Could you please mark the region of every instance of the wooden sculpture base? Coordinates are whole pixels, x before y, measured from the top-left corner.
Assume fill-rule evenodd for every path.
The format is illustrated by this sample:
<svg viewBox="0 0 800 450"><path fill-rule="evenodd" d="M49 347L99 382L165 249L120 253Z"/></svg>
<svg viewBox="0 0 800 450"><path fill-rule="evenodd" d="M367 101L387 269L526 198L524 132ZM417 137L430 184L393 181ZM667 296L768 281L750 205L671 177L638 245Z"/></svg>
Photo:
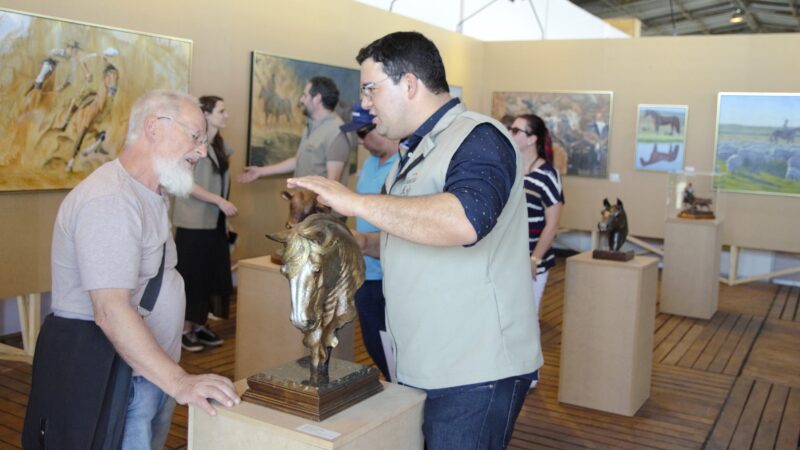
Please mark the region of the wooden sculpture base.
<svg viewBox="0 0 800 450"><path fill-rule="evenodd" d="M271 254L270 257L270 262L279 266L283 265L282 255L278 254Z"/></svg>
<svg viewBox="0 0 800 450"><path fill-rule="evenodd" d="M697 211L685 210L678 213L678 218L687 219L711 220L715 219L715 213L708 211Z"/></svg>
<svg viewBox="0 0 800 450"><path fill-rule="evenodd" d="M598 259L618 261L625 262L633 259L634 255L634 251L618 251L598 250L594 250L592 254L592 259Z"/></svg>
<svg viewBox="0 0 800 450"><path fill-rule="evenodd" d="M316 421L321 421L383 390L377 369L333 358L329 361L329 382L313 387L309 382L310 357L306 356L284 366L254 375L247 378L248 389L241 398L246 401L258 404Z"/></svg>

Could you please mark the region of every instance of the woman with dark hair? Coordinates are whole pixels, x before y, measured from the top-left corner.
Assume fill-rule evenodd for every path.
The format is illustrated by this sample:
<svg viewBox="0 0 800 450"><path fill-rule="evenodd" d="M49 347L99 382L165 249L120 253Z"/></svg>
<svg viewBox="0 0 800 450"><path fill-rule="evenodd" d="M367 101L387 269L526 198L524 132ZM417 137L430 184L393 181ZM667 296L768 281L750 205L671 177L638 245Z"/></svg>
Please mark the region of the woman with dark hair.
<svg viewBox="0 0 800 450"><path fill-rule="evenodd" d="M551 245L558 231L561 212L564 201L560 176L552 163L552 142L549 131L541 118L533 114L524 114L516 117L511 129L512 137L519 149L523 159L524 183L528 213L529 245L531 264L531 275L533 280L536 310L538 311L548 274L548 270L555 265L555 257Z"/></svg>
<svg viewBox="0 0 800 450"><path fill-rule="evenodd" d="M230 268L229 237L229 227L226 219L237 214L237 207L228 200L230 187L229 160L232 150L225 144L219 131L226 126L228 115L222 98L215 96L202 96L199 100L207 122L207 156L198 161L194 169L194 185L190 196L186 198L175 198L173 222L177 228L175 238L178 256L177 269L184 279L186 296L186 308L182 344L183 350L195 352L202 350L204 346L222 346L223 340L205 326L212 304L219 305L213 313L225 317L233 289Z"/></svg>

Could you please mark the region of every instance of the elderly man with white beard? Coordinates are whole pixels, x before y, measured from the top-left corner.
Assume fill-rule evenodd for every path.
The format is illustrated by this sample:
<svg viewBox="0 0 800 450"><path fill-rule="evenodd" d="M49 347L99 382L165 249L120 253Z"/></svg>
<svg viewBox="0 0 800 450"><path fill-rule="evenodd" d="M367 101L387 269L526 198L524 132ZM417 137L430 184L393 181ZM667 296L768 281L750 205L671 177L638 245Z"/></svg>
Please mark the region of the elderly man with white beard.
<svg viewBox="0 0 800 450"><path fill-rule="evenodd" d="M35 353L31 394L23 434L24 447L94 448L98 442L109 444L107 448L163 448L175 403L196 405L212 415L216 412L209 402L210 398L227 407L241 402L230 380L214 374L190 375L178 365L185 304L183 281L175 268L177 257L168 216L166 193L187 196L193 187L192 167L206 154L206 122L195 97L168 91L153 91L140 98L132 108L126 140L118 158L98 168L68 194L60 206L53 232L52 259L53 314L44 322ZM109 396L117 386L127 387L123 395ZM108 374L110 363L112 375L98 378L101 372ZM102 358L104 354L111 355L112 364Z"/></svg>

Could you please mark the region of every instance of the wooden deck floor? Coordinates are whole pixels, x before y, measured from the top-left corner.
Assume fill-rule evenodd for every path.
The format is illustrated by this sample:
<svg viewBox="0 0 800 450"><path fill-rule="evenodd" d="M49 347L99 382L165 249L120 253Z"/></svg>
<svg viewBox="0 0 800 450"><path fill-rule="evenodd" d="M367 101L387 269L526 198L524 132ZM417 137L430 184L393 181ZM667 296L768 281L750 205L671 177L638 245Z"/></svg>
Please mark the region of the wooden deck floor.
<svg viewBox="0 0 800 450"><path fill-rule="evenodd" d="M720 285L720 310L708 321L663 314L657 315L654 345L654 361L651 395L635 417L625 417L559 403L557 399L561 328L564 288L564 266L563 262L550 274L541 313L541 326L545 362L539 387L528 396L517 424L510 448L521 449L551 448L664 449L779 449L798 450L800 441L800 289L761 284L732 287ZM24 363L0 361L0 449L17 448L30 386L30 366ZM222 347L184 355L182 365L191 373L214 372L232 377L234 364L235 320L211 322L211 327L226 340ZM187 425L187 408L178 406L167 443L169 449L186 449ZM360 340L360 330L356 327L356 361L365 364L372 364Z"/></svg>

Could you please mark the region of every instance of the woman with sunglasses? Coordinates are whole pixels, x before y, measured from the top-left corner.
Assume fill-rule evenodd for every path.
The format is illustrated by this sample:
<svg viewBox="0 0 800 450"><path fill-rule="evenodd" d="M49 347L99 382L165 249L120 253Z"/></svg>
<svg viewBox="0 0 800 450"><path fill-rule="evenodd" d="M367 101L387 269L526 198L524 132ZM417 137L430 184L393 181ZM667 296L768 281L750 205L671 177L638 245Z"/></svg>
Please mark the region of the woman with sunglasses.
<svg viewBox="0 0 800 450"><path fill-rule="evenodd" d="M552 142L549 131L541 118L533 114L524 114L516 117L510 130L514 141L520 151L523 160L524 184L528 214L529 244L531 267L531 275L534 288L534 304L538 314L549 271L555 264L555 256L551 246L559 227L560 216L564 201L559 171L552 165ZM535 379L531 387L536 385Z"/></svg>
<svg viewBox="0 0 800 450"><path fill-rule="evenodd" d="M210 310L216 316L227 318L227 310L233 290L230 267L229 228L226 218L237 214L237 207L228 200L230 188L229 158L233 151L225 144L219 131L226 126L228 115L222 98L210 95L198 98L207 123L207 156L199 160L194 169L194 185L190 197L175 199L173 222L177 226L175 238L178 255L177 269L184 279L186 298L186 309L182 348L187 351L196 352L207 346L220 346L224 341L206 326Z"/></svg>

